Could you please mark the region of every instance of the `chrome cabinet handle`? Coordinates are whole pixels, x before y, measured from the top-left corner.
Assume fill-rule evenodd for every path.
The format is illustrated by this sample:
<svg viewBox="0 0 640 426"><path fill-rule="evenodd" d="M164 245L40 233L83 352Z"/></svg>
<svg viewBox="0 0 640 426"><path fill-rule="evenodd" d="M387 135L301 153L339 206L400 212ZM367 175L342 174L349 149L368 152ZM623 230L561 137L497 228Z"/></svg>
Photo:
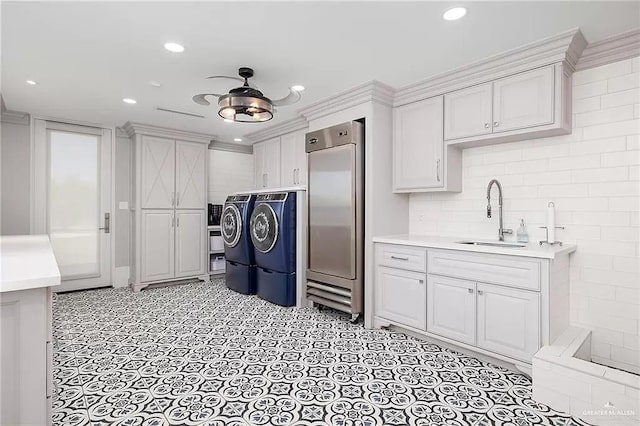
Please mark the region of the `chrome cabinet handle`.
<svg viewBox="0 0 640 426"><path fill-rule="evenodd" d="M437 177L437 181L440 182L440 159L438 159L436 165Z"/></svg>
<svg viewBox="0 0 640 426"><path fill-rule="evenodd" d="M419 279L419 283L422 284L424 283L424 280L423 279Z"/></svg>
<svg viewBox="0 0 640 426"><path fill-rule="evenodd" d="M485 123L484 126L484 128L488 129L490 126L490 124L489 123Z"/></svg>
<svg viewBox="0 0 640 426"><path fill-rule="evenodd" d="M179 216L176 216L176 227L179 227Z"/></svg>
<svg viewBox="0 0 640 426"><path fill-rule="evenodd" d="M292 170L293 178L293 183L295 186L296 182L296 169L294 169Z"/></svg>
<svg viewBox="0 0 640 426"><path fill-rule="evenodd" d="M104 226L97 229L101 230L104 230L105 234L109 234L110 232L110 213L105 213L104 216Z"/></svg>
<svg viewBox="0 0 640 426"><path fill-rule="evenodd" d="M410 259L408 257L404 257L396 256L392 255L391 258L396 260L400 260L407 261Z"/></svg>
<svg viewBox="0 0 640 426"><path fill-rule="evenodd" d="M473 292L474 294L474 290L472 288L468 288L468 293L472 294Z"/></svg>
<svg viewBox="0 0 640 426"><path fill-rule="evenodd" d="M263 173L263 177L262 175L263 179L262 178L263 182L263 185L262 185L264 189L266 186L266 173Z"/></svg>
<svg viewBox="0 0 640 426"><path fill-rule="evenodd" d="M498 127L499 126L499 122L496 121L493 123L494 127Z"/></svg>
<svg viewBox="0 0 640 426"><path fill-rule="evenodd" d="M172 192L171 195L171 206L175 206L175 192Z"/></svg>
<svg viewBox="0 0 640 426"><path fill-rule="evenodd" d="M477 291L478 295L483 295L483 291L481 290L479 290Z"/></svg>
<svg viewBox="0 0 640 426"><path fill-rule="evenodd" d="M172 214L171 216L171 227L173 228L175 225L175 218Z"/></svg>
<svg viewBox="0 0 640 426"><path fill-rule="evenodd" d="M180 191L176 192L176 206L179 206L180 202L179 192Z"/></svg>

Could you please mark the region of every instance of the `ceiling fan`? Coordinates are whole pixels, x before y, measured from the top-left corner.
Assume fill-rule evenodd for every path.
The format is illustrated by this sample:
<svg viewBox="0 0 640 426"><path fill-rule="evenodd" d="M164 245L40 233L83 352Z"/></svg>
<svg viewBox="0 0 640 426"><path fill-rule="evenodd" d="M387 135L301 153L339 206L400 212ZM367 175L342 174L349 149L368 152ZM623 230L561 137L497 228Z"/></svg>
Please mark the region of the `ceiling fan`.
<svg viewBox="0 0 640 426"><path fill-rule="evenodd" d="M280 106L292 104L298 101L301 97L300 91L292 87L289 88L289 94L283 98L275 100L268 99L255 85L249 83L248 79L253 77L254 73L253 69L246 67L242 67L237 71L240 77L224 76L211 76L206 78L213 79L231 79L243 82L242 86L230 90L227 94L205 93L193 96L193 101L201 105L207 106L211 104L205 97L210 96L217 97L219 109L218 115L224 119L239 122L264 122L272 119L275 111L274 106Z"/></svg>

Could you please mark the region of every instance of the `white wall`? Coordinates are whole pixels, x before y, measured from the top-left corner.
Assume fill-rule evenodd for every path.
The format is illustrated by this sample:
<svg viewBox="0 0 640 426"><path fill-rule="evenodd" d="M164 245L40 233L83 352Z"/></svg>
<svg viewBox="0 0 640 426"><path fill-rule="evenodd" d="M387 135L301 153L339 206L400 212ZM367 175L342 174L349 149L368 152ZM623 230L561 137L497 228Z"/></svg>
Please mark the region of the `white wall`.
<svg viewBox="0 0 640 426"><path fill-rule="evenodd" d="M19 124L11 122L3 121L1 127L0 139L1 159L0 169L2 185L0 189L1 195L0 201L1 215L0 234L7 235L29 234L30 229L30 130L27 115L25 124Z"/></svg>
<svg viewBox="0 0 640 426"><path fill-rule="evenodd" d="M640 317L639 222L640 192L639 177L640 151L640 58L635 58L575 73L573 79L573 95L574 129L572 135L468 149L463 151L463 192L455 194L412 194L410 198L410 233L497 238L497 213L490 219L486 218L486 187L490 179L497 178L502 183L504 192L505 227L516 229L520 218L525 218L531 240L538 241L544 237L545 209L549 201L555 201L557 224L567 228L557 232L557 239L578 243L578 249L571 259L571 322L594 330L592 352L596 361L636 372L640 371L639 321ZM493 207L495 213L497 191L494 187Z"/></svg>
<svg viewBox="0 0 640 426"><path fill-rule="evenodd" d="M253 155L249 154L209 149L209 169L208 202L214 204L223 204L228 195L240 191L246 191L254 189L254 174Z"/></svg>

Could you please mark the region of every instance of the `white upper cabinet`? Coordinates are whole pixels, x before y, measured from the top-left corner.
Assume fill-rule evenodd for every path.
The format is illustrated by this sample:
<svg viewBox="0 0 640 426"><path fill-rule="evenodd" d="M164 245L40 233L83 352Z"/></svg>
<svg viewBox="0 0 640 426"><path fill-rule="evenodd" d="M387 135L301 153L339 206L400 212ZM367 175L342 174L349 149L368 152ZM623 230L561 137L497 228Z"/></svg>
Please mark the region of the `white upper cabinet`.
<svg viewBox="0 0 640 426"><path fill-rule="evenodd" d="M539 293L523 290L507 288L499 286L477 283L477 346L484 349L514 358L530 362L532 356L540 347L540 330Z"/></svg>
<svg viewBox="0 0 640 426"><path fill-rule="evenodd" d="M176 208L185 209L200 209L207 204L206 183L206 164L207 146L199 143L176 141L176 185L175 204Z"/></svg>
<svg viewBox="0 0 640 426"><path fill-rule="evenodd" d="M504 132L517 129L543 125L552 123L554 118L554 69L552 65L498 80L494 84L493 119L493 132Z"/></svg>
<svg viewBox="0 0 640 426"><path fill-rule="evenodd" d="M492 133L492 93L493 95L492 83L487 83L446 94L444 97L445 106L444 121L444 139L449 140L481 135Z"/></svg>
<svg viewBox="0 0 640 426"><path fill-rule="evenodd" d="M394 190L399 191L439 187L444 187L443 156L444 150L442 129L443 111L443 96L433 98L395 108L393 121L394 125Z"/></svg>
<svg viewBox="0 0 640 426"><path fill-rule="evenodd" d="M282 135L281 138L280 150L281 154L281 186L285 187L305 185L306 183L307 157L305 149L305 139L306 129Z"/></svg>
<svg viewBox="0 0 640 426"><path fill-rule="evenodd" d="M254 144L254 169L255 189L277 188L282 186L281 181L281 138L277 137L266 141Z"/></svg>
<svg viewBox="0 0 640 426"><path fill-rule="evenodd" d="M174 181L175 177L175 141L167 139L148 136L143 136L141 146L141 208L173 208L175 193Z"/></svg>
<svg viewBox="0 0 640 426"><path fill-rule="evenodd" d="M264 143L257 143L253 145L254 167L254 188L259 189L265 188L265 183L264 162L265 152L266 148Z"/></svg>
<svg viewBox="0 0 640 426"><path fill-rule="evenodd" d="M176 278L197 275L201 275L205 273L205 258L202 254L206 249L206 234L202 231L205 226L205 210L177 210L175 218L175 274Z"/></svg>

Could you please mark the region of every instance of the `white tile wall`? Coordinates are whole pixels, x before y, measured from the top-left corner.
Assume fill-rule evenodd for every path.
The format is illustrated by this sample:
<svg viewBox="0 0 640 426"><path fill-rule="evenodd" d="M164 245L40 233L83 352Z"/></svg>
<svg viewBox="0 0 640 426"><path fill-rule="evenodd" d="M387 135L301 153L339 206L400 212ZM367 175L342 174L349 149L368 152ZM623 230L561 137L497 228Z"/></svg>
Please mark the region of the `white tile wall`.
<svg viewBox="0 0 640 426"><path fill-rule="evenodd" d="M208 202L215 204L223 204L228 195L240 191L245 191L253 189L254 183L254 174L253 155L241 153L213 150L209 150L209 171Z"/></svg>
<svg viewBox="0 0 640 426"><path fill-rule="evenodd" d="M639 319L640 305L639 233L640 187L638 168L640 161L640 118L639 59L635 58L575 73L574 78L574 130L571 135L467 149L463 151L463 192L455 194L411 194L410 199L410 233L497 238L497 213L490 219L486 218L486 185L491 178L499 178L504 190L505 227L517 229L520 218L525 219L531 240L536 241L544 237L545 209L549 201L555 201L557 224L565 226L567 230L557 232L558 239L578 243L578 250L571 258L571 323L594 329L593 345L599 361L632 371L640 371ZM495 187L492 205L497 204Z"/></svg>

